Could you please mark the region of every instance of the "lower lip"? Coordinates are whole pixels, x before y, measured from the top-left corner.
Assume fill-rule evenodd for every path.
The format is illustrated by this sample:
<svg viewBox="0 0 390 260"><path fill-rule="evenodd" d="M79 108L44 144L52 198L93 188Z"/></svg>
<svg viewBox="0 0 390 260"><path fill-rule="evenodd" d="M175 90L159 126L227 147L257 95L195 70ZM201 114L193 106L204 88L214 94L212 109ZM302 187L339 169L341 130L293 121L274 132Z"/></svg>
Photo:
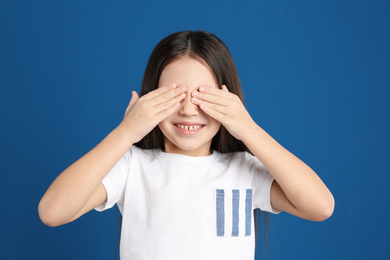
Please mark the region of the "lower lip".
<svg viewBox="0 0 390 260"><path fill-rule="evenodd" d="M202 130L204 126L203 126L200 128L196 130L188 130L180 128L176 126L175 127L181 134L188 135L193 135L198 133Z"/></svg>

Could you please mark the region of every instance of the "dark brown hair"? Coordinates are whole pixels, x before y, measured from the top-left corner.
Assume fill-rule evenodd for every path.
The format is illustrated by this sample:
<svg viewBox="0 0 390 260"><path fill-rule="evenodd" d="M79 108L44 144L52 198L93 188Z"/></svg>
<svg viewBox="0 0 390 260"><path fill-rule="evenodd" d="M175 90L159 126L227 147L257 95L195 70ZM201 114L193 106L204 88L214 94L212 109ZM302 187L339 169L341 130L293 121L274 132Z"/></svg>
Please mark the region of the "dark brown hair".
<svg viewBox="0 0 390 260"><path fill-rule="evenodd" d="M226 85L229 91L235 94L243 101L242 90L237 71L232 57L229 51L225 45L219 38L212 34L204 31L184 31L171 34L162 40L154 49L150 57L144 73L140 96L148 93L158 88L160 76L165 67L171 62L184 56L188 56L208 66L211 70L215 80L218 86ZM223 153L242 151L249 151L247 147L239 140L235 139L222 125L220 129L213 139L210 149ZM148 149L159 148L165 150L163 136L158 126L157 126L139 142L134 145L144 149Z"/></svg>

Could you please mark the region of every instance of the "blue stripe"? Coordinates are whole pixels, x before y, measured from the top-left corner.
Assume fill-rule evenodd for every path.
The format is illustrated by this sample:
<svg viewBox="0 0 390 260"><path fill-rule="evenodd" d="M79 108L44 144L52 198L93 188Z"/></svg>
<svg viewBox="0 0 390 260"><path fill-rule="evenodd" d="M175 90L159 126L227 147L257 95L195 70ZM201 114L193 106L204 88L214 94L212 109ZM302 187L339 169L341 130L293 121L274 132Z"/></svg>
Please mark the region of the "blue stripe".
<svg viewBox="0 0 390 260"><path fill-rule="evenodd" d="M225 198L224 190L222 189L217 189L216 192L216 220L217 236L224 236L224 225L225 221L224 204L224 196Z"/></svg>
<svg viewBox="0 0 390 260"><path fill-rule="evenodd" d="M237 237L239 234L239 201L240 195L239 190L232 190L232 197L233 195L232 202L232 236L233 236Z"/></svg>
<svg viewBox="0 0 390 260"><path fill-rule="evenodd" d="M245 236L250 236L251 234L251 226L252 208L252 189L247 189L246 192L246 196L245 215Z"/></svg>

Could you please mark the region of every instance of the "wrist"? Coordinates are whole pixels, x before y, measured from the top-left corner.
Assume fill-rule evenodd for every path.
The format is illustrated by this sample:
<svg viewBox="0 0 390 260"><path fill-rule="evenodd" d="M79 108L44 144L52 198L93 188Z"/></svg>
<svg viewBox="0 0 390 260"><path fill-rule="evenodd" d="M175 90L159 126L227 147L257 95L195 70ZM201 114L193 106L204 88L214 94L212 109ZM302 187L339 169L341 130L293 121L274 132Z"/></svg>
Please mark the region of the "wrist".
<svg viewBox="0 0 390 260"><path fill-rule="evenodd" d="M259 140L261 133L265 131L258 125L253 121L252 124L247 127L242 139L241 140L249 149L250 144L254 142Z"/></svg>
<svg viewBox="0 0 390 260"><path fill-rule="evenodd" d="M129 147L135 143L137 142L137 141L131 133L131 131L128 131L130 130L126 128L121 125L117 126L112 132L114 134L120 139L121 139L124 144L127 144L128 148Z"/></svg>

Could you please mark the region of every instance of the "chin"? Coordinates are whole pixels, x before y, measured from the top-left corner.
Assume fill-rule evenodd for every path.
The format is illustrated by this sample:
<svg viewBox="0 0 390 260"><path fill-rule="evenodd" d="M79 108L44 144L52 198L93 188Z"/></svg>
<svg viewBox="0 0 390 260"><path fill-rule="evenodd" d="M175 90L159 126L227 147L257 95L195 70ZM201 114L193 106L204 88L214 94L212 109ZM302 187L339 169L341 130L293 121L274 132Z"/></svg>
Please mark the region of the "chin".
<svg viewBox="0 0 390 260"><path fill-rule="evenodd" d="M165 146L165 151L167 152L181 154L195 156L206 156L210 154L210 145L199 146L199 142L198 144L183 144L179 146L169 141L168 144L166 141Z"/></svg>

